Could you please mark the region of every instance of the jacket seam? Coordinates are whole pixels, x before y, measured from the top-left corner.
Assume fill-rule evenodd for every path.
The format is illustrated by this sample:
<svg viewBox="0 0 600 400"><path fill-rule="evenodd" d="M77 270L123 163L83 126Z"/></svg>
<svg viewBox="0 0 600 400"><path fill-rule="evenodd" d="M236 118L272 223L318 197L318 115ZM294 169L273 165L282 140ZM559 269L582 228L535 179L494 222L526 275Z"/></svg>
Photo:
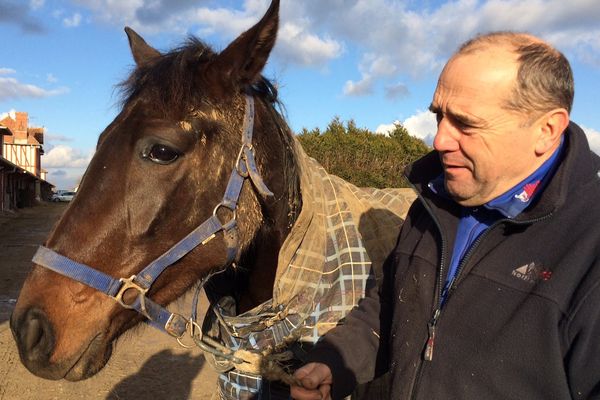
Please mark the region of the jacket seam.
<svg viewBox="0 0 600 400"><path fill-rule="evenodd" d="M437 272L438 262L431 262L431 260L429 260L419 255L413 254L406 252L397 250L396 254L408 257L412 260L417 259L423 261L429 265L436 269L436 274ZM412 265L409 266L410 271L413 268L412 261L408 263ZM398 259L397 261L396 259L396 265L397 263Z"/></svg>
<svg viewBox="0 0 600 400"><path fill-rule="evenodd" d="M567 333L567 337L569 340L573 337L570 332L571 328L571 324L574 320L578 313L587 301L592 295L596 291L600 288L600 279L598 279L586 293L583 297L574 308L572 312L567 315L566 325L567 324L565 331Z"/></svg>

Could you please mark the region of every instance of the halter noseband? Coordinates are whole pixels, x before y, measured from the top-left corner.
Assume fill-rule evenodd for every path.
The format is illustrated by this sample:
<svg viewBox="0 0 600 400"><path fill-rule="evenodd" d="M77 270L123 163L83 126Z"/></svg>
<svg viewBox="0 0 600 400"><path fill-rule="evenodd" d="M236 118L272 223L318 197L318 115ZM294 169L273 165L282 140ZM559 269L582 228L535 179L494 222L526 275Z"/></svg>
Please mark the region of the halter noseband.
<svg viewBox="0 0 600 400"><path fill-rule="evenodd" d="M147 318L151 325L170 334L180 340L189 328L192 333L195 319L195 309L192 316L189 320L179 314L172 313L146 296L147 292L163 271L186 255L197 246L206 244L222 231L227 245L227 260L221 271L233 262L239 250L238 242L236 212L239 198L244 181L249 178L258 192L265 197L274 196L264 182L256 166L252 141L254 121L254 98L246 94L246 105L242 136L242 144L222 200L214 209L212 216L163 254L149 264L139 273L128 278L116 279L91 267L74 261L43 246L39 247L32 261L37 264L105 293L125 308L135 310ZM230 220L222 223L217 214L221 208L228 209L232 215ZM123 300L123 295L130 290L138 291L134 301L127 303Z"/></svg>

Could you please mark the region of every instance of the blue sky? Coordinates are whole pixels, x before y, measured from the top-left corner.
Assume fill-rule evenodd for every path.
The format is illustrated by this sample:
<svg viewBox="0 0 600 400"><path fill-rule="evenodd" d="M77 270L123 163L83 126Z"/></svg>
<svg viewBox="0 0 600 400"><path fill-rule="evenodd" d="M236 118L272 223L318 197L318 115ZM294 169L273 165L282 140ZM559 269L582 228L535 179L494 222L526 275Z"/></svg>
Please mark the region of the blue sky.
<svg viewBox="0 0 600 400"><path fill-rule="evenodd" d="M396 121L404 123L411 133L429 141L435 132L434 119L427 111L439 72L448 56L464 41L480 32L511 29L531 32L553 43L570 58L575 75L576 95L572 119L583 126L595 151L600 153L600 114L596 103L600 86L600 0L487 0L430 1L398 0L282 0L279 38L264 75L277 81L291 128L297 132L304 128L325 128L335 115L346 121L353 118L359 126L381 131ZM181 43L188 34L196 35L219 50L260 18L268 6L267 0L0 0L0 31L3 55L0 61L0 114L13 110L29 112L31 125L46 127L45 155L41 165L49 171L48 180L60 188L69 188L75 185L92 155L98 135L118 112L118 93L114 86L126 77L133 64L123 26L131 26L158 50L167 50Z"/></svg>

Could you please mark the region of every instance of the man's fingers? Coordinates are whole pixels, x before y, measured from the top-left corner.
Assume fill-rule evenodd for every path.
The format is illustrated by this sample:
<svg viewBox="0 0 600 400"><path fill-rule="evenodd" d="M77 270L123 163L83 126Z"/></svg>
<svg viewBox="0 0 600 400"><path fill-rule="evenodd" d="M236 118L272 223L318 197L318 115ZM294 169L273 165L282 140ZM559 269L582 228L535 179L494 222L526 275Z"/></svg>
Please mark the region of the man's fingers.
<svg viewBox="0 0 600 400"><path fill-rule="evenodd" d="M330 397L331 391L331 385L329 384L322 384L318 389L321 395L321 399L324 400L331 400L331 395Z"/></svg>
<svg viewBox="0 0 600 400"><path fill-rule="evenodd" d="M300 382L304 388L309 389L317 389L320 385L325 384L330 385L332 382L332 376L330 368L326 365L321 363L309 363L296 371L294 375Z"/></svg>
<svg viewBox="0 0 600 400"><path fill-rule="evenodd" d="M311 390L298 386L292 386L290 392L291 397L296 400L326 400L323 396L321 391L315 389Z"/></svg>
<svg viewBox="0 0 600 400"><path fill-rule="evenodd" d="M294 377L299 381L302 386L291 386L291 397L298 400L325 400L330 399L330 393L332 380L332 376L330 368L327 365L319 363L309 363L296 371Z"/></svg>

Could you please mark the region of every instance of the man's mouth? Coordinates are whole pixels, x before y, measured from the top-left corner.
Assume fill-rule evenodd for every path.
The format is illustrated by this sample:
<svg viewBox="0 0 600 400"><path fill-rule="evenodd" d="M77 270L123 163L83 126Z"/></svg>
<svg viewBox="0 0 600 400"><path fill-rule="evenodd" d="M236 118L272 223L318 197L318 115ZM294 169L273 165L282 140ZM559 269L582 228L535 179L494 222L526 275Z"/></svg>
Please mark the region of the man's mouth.
<svg viewBox="0 0 600 400"><path fill-rule="evenodd" d="M444 174L447 179L458 179L465 178L471 171L469 167L464 165L454 164L444 164Z"/></svg>
<svg viewBox="0 0 600 400"><path fill-rule="evenodd" d="M468 169L467 166L454 164L444 164L444 170L447 171L454 171L459 170Z"/></svg>

